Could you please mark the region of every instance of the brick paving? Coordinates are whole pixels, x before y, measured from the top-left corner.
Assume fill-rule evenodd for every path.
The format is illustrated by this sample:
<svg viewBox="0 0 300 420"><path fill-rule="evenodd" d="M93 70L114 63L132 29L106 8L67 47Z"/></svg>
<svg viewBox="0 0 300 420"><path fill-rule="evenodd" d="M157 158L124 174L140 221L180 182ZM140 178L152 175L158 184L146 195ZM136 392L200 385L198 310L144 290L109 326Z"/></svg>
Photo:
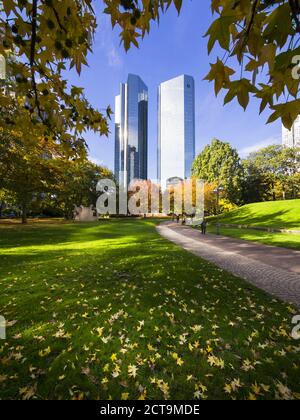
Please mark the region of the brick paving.
<svg viewBox="0 0 300 420"><path fill-rule="evenodd" d="M204 236L197 230L189 227L169 222L161 223L157 228L158 232L164 237L180 246L186 250L198 256L215 264L221 268L245 280L259 288L280 299L293 304L300 308L300 251L296 251L287 249L264 245L242 240L208 234Z"/></svg>

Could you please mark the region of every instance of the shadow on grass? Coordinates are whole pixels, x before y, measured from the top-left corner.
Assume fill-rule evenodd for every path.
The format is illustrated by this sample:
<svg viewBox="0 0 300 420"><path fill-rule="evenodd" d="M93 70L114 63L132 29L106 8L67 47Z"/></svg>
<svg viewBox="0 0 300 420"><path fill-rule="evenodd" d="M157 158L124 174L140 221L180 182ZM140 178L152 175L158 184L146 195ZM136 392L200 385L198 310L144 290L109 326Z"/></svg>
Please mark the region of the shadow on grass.
<svg viewBox="0 0 300 420"><path fill-rule="evenodd" d="M253 226L270 227L286 229L290 229L300 227L300 200L285 200L287 201L269 202L259 203L247 205L221 216L221 221L225 223L252 225Z"/></svg>
<svg viewBox="0 0 300 420"><path fill-rule="evenodd" d="M51 245L64 244L68 242L81 241L84 237L91 241L98 240L113 239L125 236L129 233L133 235L132 224L134 222L134 232L142 241L142 238L139 234L143 229L141 224L138 220L134 221L128 221L125 219L114 219L111 221L89 223L67 223L52 225L48 225L40 224L24 226L20 225L13 225L10 229L6 229L0 226L0 248L23 247L27 246L32 247L40 245ZM145 225L150 224L159 222L149 222L144 221ZM111 229L112 225L121 227L116 229Z"/></svg>
<svg viewBox="0 0 300 420"><path fill-rule="evenodd" d="M35 398L120 399L124 391L133 399L140 397L143 389L147 390L146 398L160 399L166 396L151 378L155 377L166 384L170 399L194 399L195 385L201 382L207 389L207 398L229 398L224 391L225 382L239 377L244 386L235 393L236 398L247 399L253 383L270 385L269 394L263 394L266 398L275 396L277 382L285 375L285 384L295 392L299 392L298 372L292 367L300 359L289 336L280 335L280 328L289 329L291 315L284 305L239 279L192 255L160 237L154 229L155 222L138 221L96 226L64 226L55 245L46 252L41 237L33 238L34 245L25 232L21 233L24 248L34 246L37 254L29 255L20 249L20 254L10 254L3 250L5 260L0 260L1 272L12 273L0 277L0 306L5 319L18 321L8 328L7 340L3 344L1 356L6 378L1 382L1 398L23 398L22 389L35 390ZM243 371L241 367L244 360L259 362L252 371ZM74 249L54 250L64 244L67 238L74 241ZM225 363L223 369L208 362L210 355ZM128 376L128 367L134 365L138 368L136 378ZM4 242L6 249L13 245L13 236ZM280 351L290 348L288 358L282 358ZM83 241L84 249L75 249L78 241ZM176 363L176 357L183 358L183 365ZM43 228L35 232L36 236L43 235ZM121 372L112 373L117 364ZM55 236L55 229L50 229L49 234ZM192 380L186 381L191 374Z"/></svg>

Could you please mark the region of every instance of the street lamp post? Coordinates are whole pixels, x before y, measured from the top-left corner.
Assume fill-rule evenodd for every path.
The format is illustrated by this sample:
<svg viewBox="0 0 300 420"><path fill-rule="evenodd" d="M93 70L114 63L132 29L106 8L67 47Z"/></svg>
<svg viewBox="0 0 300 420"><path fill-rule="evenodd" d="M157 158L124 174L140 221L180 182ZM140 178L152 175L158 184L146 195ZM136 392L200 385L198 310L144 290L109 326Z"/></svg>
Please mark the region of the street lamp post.
<svg viewBox="0 0 300 420"><path fill-rule="evenodd" d="M217 234L219 237L220 233L220 207L219 205L220 191L218 186L217 191Z"/></svg>
<svg viewBox="0 0 300 420"><path fill-rule="evenodd" d="M220 192L224 191L224 188L220 185L213 191L216 193L217 199L217 234L219 237L220 233L220 207L219 203L220 199Z"/></svg>

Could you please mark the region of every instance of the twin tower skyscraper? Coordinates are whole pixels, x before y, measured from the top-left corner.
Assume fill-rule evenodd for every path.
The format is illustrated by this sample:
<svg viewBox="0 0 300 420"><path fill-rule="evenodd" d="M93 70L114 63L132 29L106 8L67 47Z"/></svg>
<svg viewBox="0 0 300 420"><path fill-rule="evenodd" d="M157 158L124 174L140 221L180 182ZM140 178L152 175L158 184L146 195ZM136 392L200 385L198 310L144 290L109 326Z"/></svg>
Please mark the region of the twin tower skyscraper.
<svg viewBox="0 0 300 420"><path fill-rule="evenodd" d="M158 143L157 150L158 164L157 177L163 188L190 177L192 164L195 157L195 84L192 76L182 75L159 85L158 91ZM120 93L115 100L115 175L120 184L126 187L134 179L147 180L148 174L148 88L138 75L129 74L127 82L120 85Z"/></svg>

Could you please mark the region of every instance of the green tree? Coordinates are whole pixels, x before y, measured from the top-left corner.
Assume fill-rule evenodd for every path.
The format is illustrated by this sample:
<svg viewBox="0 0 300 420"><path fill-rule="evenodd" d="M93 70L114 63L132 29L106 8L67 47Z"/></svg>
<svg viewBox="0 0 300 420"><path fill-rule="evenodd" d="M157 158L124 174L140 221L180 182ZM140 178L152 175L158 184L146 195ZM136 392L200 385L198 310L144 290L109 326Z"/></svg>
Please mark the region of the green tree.
<svg viewBox="0 0 300 420"><path fill-rule="evenodd" d="M96 185L100 178L113 178L112 173L107 169L94 164L88 161L87 156L76 159L63 154L64 149L42 137L37 141L34 136L25 136L19 131L7 133L0 128L0 185L1 197L4 190L6 197L8 193L14 196L16 204L22 209L22 222L26 224L28 213L32 210L41 211L46 207L51 208L55 212L59 211L68 219L72 218L74 205L82 205L86 206L95 205L97 198Z"/></svg>
<svg viewBox="0 0 300 420"><path fill-rule="evenodd" d="M247 204L257 202L265 201L269 201L272 197L272 192L271 183L268 175L264 173L262 169L256 166L255 162L251 159L243 159L242 162L242 167L243 173L240 179L241 201L242 204Z"/></svg>
<svg viewBox="0 0 300 420"><path fill-rule="evenodd" d="M9 198L8 195L7 191L3 189L0 189L0 217L2 217L2 213L8 203Z"/></svg>
<svg viewBox="0 0 300 420"><path fill-rule="evenodd" d="M275 200L278 199L293 198L297 198L297 176L300 171L300 160L299 149L281 147L281 145L271 145L250 154L247 160L242 163L245 170L245 175L243 181L243 194L245 202L262 201L271 199Z"/></svg>
<svg viewBox="0 0 300 420"><path fill-rule="evenodd" d="M239 179L241 175L241 165L239 156L237 152L229 143L221 141L217 139L213 139L210 145L207 145L194 161L192 169L192 174L198 178L210 183L216 183L225 189L225 196L233 203L238 203L240 199L238 185L239 187Z"/></svg>
<svg viewBox="0 0 300 420"><path fill-rule="evenodd" d="M296 198L300 198L300 170L299 172L294 174L289 177L286 184L286 188L288 196L289 197L296 199Z"/></svg>
<svg viewBox="0 0 300 420"><path fill-rule="evenodd" d="M290 148L282 147L279 152L277 158L279 162L279 173L278 175L282 190L282 198L297 198L300 187L299 179L300 171L300 148Z"/></svg>
<svg viewBox="0 0 300 420"><path fill-rule="evenodd" d="M16 127L25 133L32 124L35 128L34 133L40 131L42 135L68 146L72 150L77 153L81 153L85 145L83 134L88 130L92 130L101 134L108 134L108 124L107 119L112 114L109 106L104 114L93 108L86 99L82 88L68 84L63 74L74 67L79 74L82 66L87 64L87 54L92 50L93 38L97 25L94 11L91 4L91 0L64 0L60 1L48 0L7 0L0 5L0 53L6 59L9 88L1 89L0 105L3 109L8 110L17 106L21 112L17 122L6 112L0 114L0 126L12 129Z"/></svg>
<svg viewBox="0 0 300 420"><path fill-rule="evenodd" d="M264 175L267 180L266 184L270 185L269 186L271 195L273 200L276 200L276 195L275 188L276 184L279 179L279 174L281 166L278 157L280 153L281 149L281 145L272 145L267 147L266 147L259 150L250 154L249 159L257 170Z"/></svg>
<svg viewBox="0 0 300 420"><path fill-rule="evenodd" d="M98 196L96 189L97 184L99 180L104 178L113 179L113 175L112 172L85 159L75 160L69 160L60 159L55 162L58 175L55 188L53 192L54 207L61 210L66 219L72 219L73 217L74 206L82 205L87 207L91 206L95 206Z"/></svg>
<svg viewBox="0 0 300 420"><path fill-rule="evenodd" d="M26 224L28 211L33 200L37 194L41 194L51 190L55 182L56 174L50 158L52 152L44 137L37 142L35 137L25 136L20 131L16 132L6 131L0 128L0 188L10 192L15 196L16 203L19 205L22 211L22 222Z"/></svg>

